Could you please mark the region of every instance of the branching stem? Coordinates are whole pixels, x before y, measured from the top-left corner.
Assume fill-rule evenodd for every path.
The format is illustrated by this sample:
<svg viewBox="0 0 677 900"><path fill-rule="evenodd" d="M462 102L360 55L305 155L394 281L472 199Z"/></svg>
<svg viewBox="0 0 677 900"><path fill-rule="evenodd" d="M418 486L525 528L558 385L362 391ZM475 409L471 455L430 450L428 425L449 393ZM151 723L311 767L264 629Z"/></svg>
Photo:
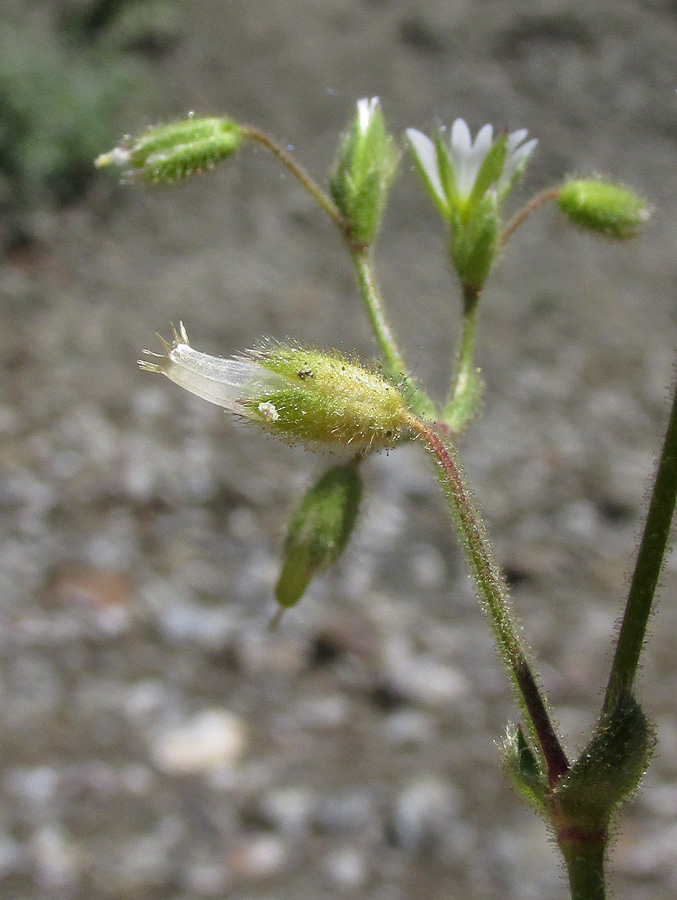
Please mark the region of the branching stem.
<svg viewBox="0 0 677 900"><path fill-rule="evenodd" d="M555 186L538 193L516 213L502 232L500 240L501 246L504 246L513 234L535 211L546 203L557 198L560 190L560 186Z"/></svg>
<svg viewBox="0 0 677 900"><path fill-rule="evenodd" d="M471 493L456 462L454 454L431 426L413 416L409 425L415 433L423 439L428 450L437 462L438 473L454 520L460 533L461 542L477 585L481 600L489 616L499 649L508 669L518 701L523 711L530 734L545 763L550 784L554 786L569 769L569 763L551 721L547 707L529 663L531 653L512 610L507 586L495 561L492 547Z"/></svg>
<svg viewBox="0 0 677 900"><path fill-rule="evenodd" d="M677 492L677 388L676 384L669 421L657 471L650 504L619 634L604 703L603 712L611 712L619 693L623 691L632 691L644 642L647 624L669 539Z"/></svg>
<svg viewBox="0 0 677 900"><path fill-rule="evenodd" d="M349 240L350 227L348 223L326 192L322 190L310 175L299 165L291 154L269 135L252 126L244 125L241 130L246 136L260 144L273 154L310 194L339 229L345 238Z"/></svg>

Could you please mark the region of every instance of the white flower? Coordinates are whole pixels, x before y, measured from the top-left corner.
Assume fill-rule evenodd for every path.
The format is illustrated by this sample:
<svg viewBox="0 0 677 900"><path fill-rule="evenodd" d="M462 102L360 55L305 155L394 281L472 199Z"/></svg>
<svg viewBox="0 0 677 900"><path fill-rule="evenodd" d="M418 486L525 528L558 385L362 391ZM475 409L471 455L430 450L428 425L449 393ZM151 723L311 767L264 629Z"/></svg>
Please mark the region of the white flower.
<svg viewBox="0 0 677 900"><path fill-rule="evenodd" d="M445 153L453 176L453 184L440 160L435 142L416 129L408 129L406 133L415 159L437 204L445 215L449 215L454 206L463 206L470 197L483 164L495 142L492 125L486 124L479 130L473 142L467 123L459 117L452 125L448 147L441 144L440 151ZM536 138L523 144L528 132L525 128L509 134L506 141L506 156L502 170L491 186L500 199L507 192L515 178L523 168L537 144Z"/></svg>
<svg viewBox="0 0 677 900"><path fill-rule="evenodd" d="M366 134L374 114L379 106L379 97L374 97L370 99L366 98L361 99L357 102L358 124L359 129L362 134Z"/></svg>
<svg viewBox="0 0 677 900"><path fill-rule="evenodd" d="M178 331L173 327L173 341L171 345L158 336L165 349L165 354L157 354L147 350L142 352L157 361L139 360L139 366L144 370L163 374L173 382L205 400L241 415L251 416L251 410L244 405L254 399L284 388L288 384L285 377L266 368L253 358L242 357L224 358L209 355L195 350L190 346L185 328L181 321ZM260 409L262 416L269 421L276 421L276 409Z"/></svg>

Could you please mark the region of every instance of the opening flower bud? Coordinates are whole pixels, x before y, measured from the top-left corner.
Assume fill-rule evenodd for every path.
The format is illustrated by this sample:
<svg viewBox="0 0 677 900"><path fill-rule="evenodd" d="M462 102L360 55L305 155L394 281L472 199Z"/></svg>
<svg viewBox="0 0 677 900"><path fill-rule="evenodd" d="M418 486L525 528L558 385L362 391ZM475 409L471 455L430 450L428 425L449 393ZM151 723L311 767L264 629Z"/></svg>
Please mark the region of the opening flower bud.
<svg viewBox="0 0 677 900"><path fill-rule="evenodd" d="M353 530L357 518L362 491L361 480L355 465L349 464L330 469L309 489L291 519L285 544L282 570L275 591L278 602L282 608L291 607L299 601L312 579L335 563L342 554Z"/></svg>
<svg viewBox="0 0 677 900"><path fill-rule="evenodd" d="M573 179L566 182L559 191L558 202L561 211L577 226L617 239L626 239L632 237L650 218L651 208L644 200L625 187L612 182L600 179Z"/></svg>
<svg viewBox="0 0 677 900"><path fill-rule="evenodd" d="M389 188L395 173L399 157L393 138L387 133L378 98L358 100L357 112L350 131L345 135L340 145L334 169L330 177L330 190L337 207L350 225L352 239L357 243L369 245L375 237L381 221Z"/></svg>
<svg viewBox="0 0 677 900"><path fill-rule="evenodd" d="M94 165L99 168L115 164L124 167L128 177L154 183L172 183L209 170L238 149L243 139L243 133L238 124L226 117L212 117L192 118L152 128L133 138L126 138L119 146L97 158Z"/></svg>
<svg viewBox="0 0 677 900"><path fill-rule="evenodd" d="M171 345L160 338L166 353L156 354L144 351L148 359L138 361L142 369L163 374L180 386L202 398L232 411L292 443L299 441L326 448L343 447L357 453L394 445L408 429L412 417L399 390L374 368L364 366L335 351L328 353L270 341L241 356L227 359L204 354L191 347L184 327L181 323Z"/></svg>

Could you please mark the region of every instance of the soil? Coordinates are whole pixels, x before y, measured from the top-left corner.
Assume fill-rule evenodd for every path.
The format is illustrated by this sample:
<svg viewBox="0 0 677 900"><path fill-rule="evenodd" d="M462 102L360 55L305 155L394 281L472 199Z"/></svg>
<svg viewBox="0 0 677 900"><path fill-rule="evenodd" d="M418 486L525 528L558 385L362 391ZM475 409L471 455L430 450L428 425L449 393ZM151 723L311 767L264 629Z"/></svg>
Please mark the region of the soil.
<svg viewBox="0 0 677 900"><path fill-rule="evenodd" d="M332 460L280 445L135 366L140 350L181 319L198 349L229 356L267 335L369 355L375 350L341 242L313 203L264 151L247 149L229 166L175 189L140 189L98 175L82 202L35 216L37 242L0 259L3 379L0 383L0 667L0 900L168 900L356 897L372 900L565 898L567 889L543 825L512 793L499 768L499 742L517 710L450 527L432 468L416 445L375 456L364 468L366 502L347 555L271 633L268 629L286 517L303 490ZM178 39L153 64L154 94L127 100L124 131L185 113L225 113L274 133L321 180L357 98L379 95L393 133L465 117L474 130L487 121L539 137L539 149L518 192L522 199L569 173L608 173L655 202L655 214L642 239L616 245L574 232L546 208L515 234L483 295L477 358L487 383L485 408L459 449L572 754L585 743L600 699L666 411L674 361L677 269L677 98L674 71L677 7L667 0L420 2L397 0L204 0L180 3ZM609 870L616 897L667 900L677 892L676 567L669 559L643 665L639 694L657 729L659 746L642 790L624 811ZM379 244L378 263L390 314L416 376L441 399L453 358L460 304L445 261L443 230L405 155Z"/></svg>

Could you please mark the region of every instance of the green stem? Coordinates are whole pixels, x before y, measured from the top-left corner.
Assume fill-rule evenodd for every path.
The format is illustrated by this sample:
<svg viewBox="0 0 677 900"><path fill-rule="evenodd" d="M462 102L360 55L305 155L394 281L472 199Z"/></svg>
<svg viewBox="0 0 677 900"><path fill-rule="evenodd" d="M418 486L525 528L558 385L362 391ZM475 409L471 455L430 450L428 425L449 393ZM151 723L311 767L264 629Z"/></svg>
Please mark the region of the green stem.
<svg viewBox="0 0 677 900"><path fill-rule="evenodd" d="M559 185L542 191L536 195L515 214L502 233L500 240L501 246L504 246L516 230L539 208L546 203L557 198L560 190Z"/></svg>
<svg viewBox="0 0 677 900"><path fill-rule="evenodd" d="M572 900L605 900L604 867L606 851L606 840L602 837L587 840L561 839L558 842L566 864Z"/></svg>
<svg viewBox="0 0 677 900"><path fill-rule="evenodd" d="M246 136L260 144L275 156L309 193L339 229L346 239L349 239L350 225L328 195L296 161L291 154L275 141L272 137L252 126L244 125L240 127Z"/></svg>
<svg viewBox="0 0 677 900"><path fill-rule="evenodd" d="M660 458L649 509L619 634L602 712L611 712L620 692L632 690L644 641L646 629L668 542L677 494L677 388L676 384L668 426Z"/></svg>
<svg viewBox="0 0 677 900"><path fill-rule="evenodd" d="M374 268L372 251L368 248L351 249L351 256L355 268L358 284L366 305L368 316L383 356L388 374L397 378L408 375L403 356L398 347L396 339L386 319Z"/></svg>
<svg viewBox="0 0 677 900"><path fill-rule="evenodd" d="M462 329L456 360L455 370L443 414L444 421L456 432L460 431L475 413L481 394L481 383L473 362L477 323L477 312L479 304L480 291L473 287L465 286L463 292L463 306Z"/></svg>
<svg viewBox="0 0 677 900"><path fill-rule="evenodd" d="M477 585L483 605L489 616L501 655L507 666L516 695L535 746L539 747L547 768L549 782L553 787L569 769L569 763L552 724L547 708L529 664L531 653L512 612L508 589L495 561L492 547L470 490L464 480L453 453L430 426L412 416L411 427L425 442L429 451L436 459L439 476L454 520L461 536L461 542Z"/></svg>

